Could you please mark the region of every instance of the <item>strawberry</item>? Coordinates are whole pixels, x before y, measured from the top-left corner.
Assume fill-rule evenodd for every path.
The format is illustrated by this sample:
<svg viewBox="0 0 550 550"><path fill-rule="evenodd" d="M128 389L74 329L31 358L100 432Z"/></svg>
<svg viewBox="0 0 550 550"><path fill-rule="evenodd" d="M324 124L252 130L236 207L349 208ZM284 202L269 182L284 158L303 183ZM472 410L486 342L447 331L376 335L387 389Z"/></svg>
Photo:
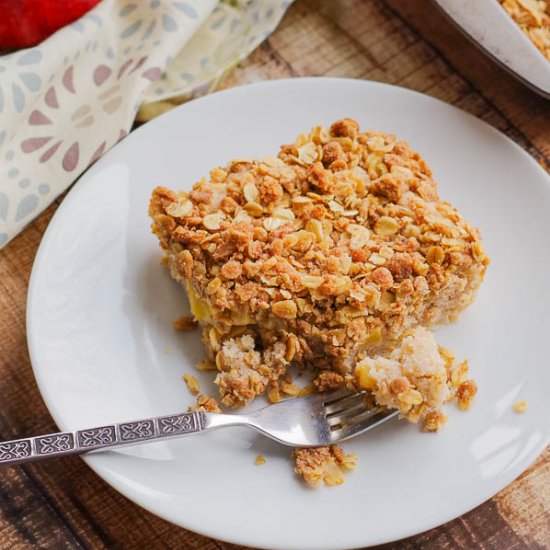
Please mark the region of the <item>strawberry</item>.
<svg viewBox="0 0 550 550"><path fill-rule="evenodd" d="M100 0L0 0L0 47L9 48L18 48L36 45L60 28L76 20L98 3Z"/></svg>

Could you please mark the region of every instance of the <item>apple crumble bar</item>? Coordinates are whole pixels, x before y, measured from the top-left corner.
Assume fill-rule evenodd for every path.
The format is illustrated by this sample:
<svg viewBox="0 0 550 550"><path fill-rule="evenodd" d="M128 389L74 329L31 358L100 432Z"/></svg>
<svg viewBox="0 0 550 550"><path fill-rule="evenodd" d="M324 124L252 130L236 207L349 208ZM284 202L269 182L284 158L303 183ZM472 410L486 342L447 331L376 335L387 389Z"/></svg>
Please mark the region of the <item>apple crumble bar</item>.
<svg viewBox="0 0 550 550"><path fill-rule="evenodd" d="M188 407L188 412L195 412L193 411L202 412L207 412L220 413L222 412L216 400L210 396L203 394L199 394L196 400L196 403Z"/></svg>
<svg viewBox="0 0 550 550"><path fill-rule="evenodd" d="M328 128L316 127L308 134L300 135L293 144L282 146L277 157L235 160L194 185L189 194L158 187L153 192L149 212L172 276L186 288L193 316L200 322L207 354L217 370L216 380L223 406L242 407L261 393L278 400L280 386L289 364L319 371L314 386L320 390L353 383L353 371L360 358L387 351L389 345L416 326L433 327L453 321L474 299L488 264L478 233L449 203L440 200L430 169L418 153L389 133L361 131L356 120L342 119ZM442 387L429 397L436 403L445 398L443 370L432 379ZM420 380L410 378L411 389L419 389ZM463 388L465 403L472 389Z"/></svg>

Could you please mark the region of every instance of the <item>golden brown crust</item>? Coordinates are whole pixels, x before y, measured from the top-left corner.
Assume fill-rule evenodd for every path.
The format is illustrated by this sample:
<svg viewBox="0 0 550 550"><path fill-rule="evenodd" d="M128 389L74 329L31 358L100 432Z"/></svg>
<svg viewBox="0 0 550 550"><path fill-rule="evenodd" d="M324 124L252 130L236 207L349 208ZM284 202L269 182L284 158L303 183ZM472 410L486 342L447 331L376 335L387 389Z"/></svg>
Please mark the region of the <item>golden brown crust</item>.
<svg viewBox="0 0 550 550"><path fill-rule="evenodd" d="M434 326L454 320L462 309L472 302L488 263L477 230L468 224L451 205L439 200L431 172L419 155L394 136L377 132L361 132L356 121L345 119L334 123L330 129L318 127L280 150L278 158L233 161L225 167L212 170L209 181L201 179L190 193L175 193L162 187L154 190L149 210L153 220L152 228L166 254L172 276L187 287L194 315L204 327L204 340L211 360L218 358L224 341L233 337L235 328L243 328L254 340L263 371L254 366L247 371L222 367L218 380L224 405L243 406L286 370L281 360L271 365L262 350L280 341L288 351L292 347L292 359L285 360L344 375L352 370L358 353L399 337L404 331L417 325Z"/></svg>
<svg viewBox="0 0 550 550"><path fill-rule="evenodd" d="M314 379L313 383L317 390L321 392L338 389L344 387L346 383L345 377L333 371L323 371Z"/></svg>
<svg viewBox="0 0 550 550"><path fill-rule="evenodd" d="M197 395L199 393L200 389L200 385L196 377L187 373L183 375L183 379L185 382L189 390L193 395Z"/></svg>

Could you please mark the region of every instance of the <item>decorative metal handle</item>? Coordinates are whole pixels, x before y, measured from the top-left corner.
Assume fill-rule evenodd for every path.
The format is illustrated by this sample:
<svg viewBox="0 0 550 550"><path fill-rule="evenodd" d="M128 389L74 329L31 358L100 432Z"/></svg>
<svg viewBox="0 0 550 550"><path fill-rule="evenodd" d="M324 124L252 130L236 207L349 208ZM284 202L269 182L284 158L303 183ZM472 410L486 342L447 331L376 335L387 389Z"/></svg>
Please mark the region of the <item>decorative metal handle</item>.
<svg viewBox="0 0 550 550"><path fill-rule="evenodd" d="M192 434L202 431L205 427L205 413L199 412L191 412L108 425L71 432L61 432L23 439L0 442L0 464L14 464L34 461L47 458L64 456L72 454L80 454L95 450L111 448Z"/></svg>

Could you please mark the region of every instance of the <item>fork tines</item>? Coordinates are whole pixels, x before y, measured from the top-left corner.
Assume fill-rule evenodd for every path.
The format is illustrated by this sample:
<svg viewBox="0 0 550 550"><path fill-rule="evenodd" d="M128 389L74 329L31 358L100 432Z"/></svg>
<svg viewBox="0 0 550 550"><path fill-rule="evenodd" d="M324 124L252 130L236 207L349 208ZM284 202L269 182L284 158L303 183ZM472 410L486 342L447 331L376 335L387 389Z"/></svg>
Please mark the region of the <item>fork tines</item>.
<svg viewBox="0 0 550 550"><path fill-rule="evenodd" d="M392 411L380 406L372 406L372 402L369 398L369 392L364 391L356 393L351 393L347 390L336 391L327 396L324 406L326 419L332 433L334 441L338 441L373 428L380 423L398 414L398 411Z"/></svg>

